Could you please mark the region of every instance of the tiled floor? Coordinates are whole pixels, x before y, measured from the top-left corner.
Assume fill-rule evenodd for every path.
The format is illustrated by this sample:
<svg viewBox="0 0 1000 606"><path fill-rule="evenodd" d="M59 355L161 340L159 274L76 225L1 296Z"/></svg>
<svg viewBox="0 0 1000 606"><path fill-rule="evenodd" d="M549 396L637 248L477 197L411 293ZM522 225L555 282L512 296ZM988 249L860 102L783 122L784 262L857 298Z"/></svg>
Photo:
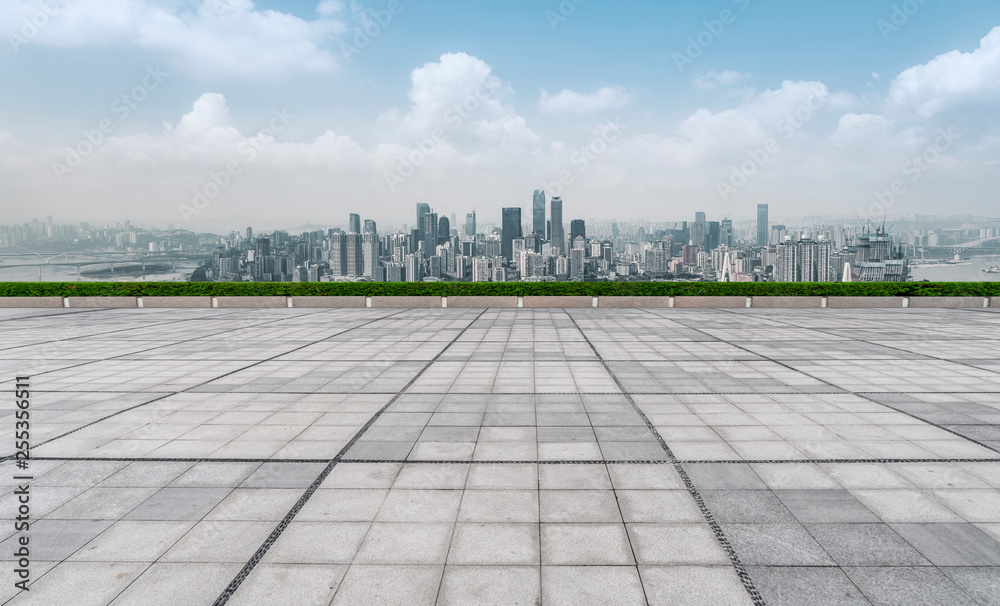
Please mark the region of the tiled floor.
<svg viewBox="0 0 1000 606"><path fill-rule="evenodd" d="M559 309L155 310L0 310L0 388L11 393L15 375L32 376L31 591L16 591L14 524L0 526L0 600L8 604L472 605L495 604L817 605L832 604L1000 604L1000 310L563 310ZM15 484L8 478L0 491L0 516L16 516ZM0 411L0 442L11 448L16 423L10 406Z"/></svg>

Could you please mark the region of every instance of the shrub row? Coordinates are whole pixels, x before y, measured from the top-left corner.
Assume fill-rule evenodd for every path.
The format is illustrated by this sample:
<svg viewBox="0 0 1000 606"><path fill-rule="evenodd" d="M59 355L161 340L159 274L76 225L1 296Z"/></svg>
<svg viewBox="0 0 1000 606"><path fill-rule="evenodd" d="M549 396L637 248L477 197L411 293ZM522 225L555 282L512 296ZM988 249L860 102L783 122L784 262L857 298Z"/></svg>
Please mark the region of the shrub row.
<svg viewBox="0 0 1000 606"><path fill-rule="evenodd" d="M510 283L375 283L369 282L337 283L133 282L0 282L0 297L54 296L62 297L81 296L424 296L827 296L944 296L989 297L1000 296L1000 282L822 283L608 282Z"/></svg>

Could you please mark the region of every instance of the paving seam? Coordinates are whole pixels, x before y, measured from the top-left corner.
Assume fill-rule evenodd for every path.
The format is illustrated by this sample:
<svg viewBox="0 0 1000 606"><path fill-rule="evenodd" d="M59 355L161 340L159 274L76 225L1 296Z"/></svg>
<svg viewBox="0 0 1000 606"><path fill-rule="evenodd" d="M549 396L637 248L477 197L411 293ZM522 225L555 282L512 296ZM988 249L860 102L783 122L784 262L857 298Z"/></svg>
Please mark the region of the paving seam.
<svg viewBox="0 0 1000 606"><path fill-rule="evenodd" d="M277 356L259 361L237 370L213 378L200 384L181 390L169 393L159 397L118 411L69 431L65 433L47 440L38 444L32 445L32 448L38 448L54 441L65 437L111 418L147 405L181 393L185 393L191 390L243 370L250 368L264 362L270 361L285 354L280 354ZM339 335L356 329L397 314L390 314L389 316L385 316L353 328L348 329L338 334ZM88 392L75 392L78 393L157 393L156 391L148 392ZM211 336L243 329L247 327L240 327L238 328L222 331ZM296 351L322 341L322 340L305 345L290 351ZM8 455L0 459L0 463L8 460L15 455ZM123 356L115 356L99 361L107 361L116 359ZM254 327L273 322L281 320L271 320L258 325L254 325ZM196 339L190 339L186 341L181 341L174 344L181 344L189 342ZM48 393L61 393L56 390ZM165 346L158 346L151 349L154 349ZM305 316L314 314L302 314ZM80 365L92 363L92 361Z"/></svg>
<svg viewBox="0 0 1000 606"><path fill-rule="evenodd" d="M485 308L461 330L458 335L415 375L386 405L381 408L341 450L334 458L327 461L327 465L275 528L214 603L214 606L224 606L265 555L270 548L287 528L295 517L344 456L389 407L396 402L408 388L414 384L437 359L487 312ZM397 313L408 311L404 309Z"/></svg>
<svg viewBox="0 0 1000 606"><path fill-rule="evenodd" d="M1000 463L1000 458L879 459L755 459L747 460L733 459L717 460L677 459L676 462L683 464L724 464L728 465L745 464L917 464L940 463ZM673 464L671 460L649 459L635 460L470 460L350 459L342 458L340 464L377 464L381 463L400 464L460 464L515 465L531 464L546 465L591 465L644 464L648 465ZM142 462L243 463L287 463L291 464L314 463L326 463L331 459L263 459L241 458L173 458L165 457L153 458L131 457L32 457L32 460L45 461Z"/></svg>
<svg viewBox="0 0 1000 606"><path fill-rule="evenodd" d="M568 309L562 309L569 318L599 359L607 372L617 385L637 413L660 444L674 468L683 482L689 494L695 502L720 545L727 555L744 588L755 606L766 606L766 602L757 589L752 579L725 535L720 524L716 521L693 482L662 437L623 386L608 364L604 360L572 315Z"/></svg>
<svg viewBox="0 0 1000 606"><path fill-rule="evenodd" d="M843 390L844 393L850 393L863 398L871 402L912 418L961 438L976 445L995 453L1000 454L1000 449L992 447L979 441L946 427L906 411L876 400L864 394L867 393L993 393L991 392L965 392L943 391L936 392L932 391L924 392L856 392L848 390ZM792 367L783 362L769 358L767 360L780 365L794 372L800 373L837 389L843 389L819 377L813 375L806 371ZM995 372L964 364L958 364L979 370L984 370L993 374L1000 374ZM957 363L950 360L945 360L938 358L932 358L938 361ZM986 426L997 426L994 424L982 424ZM867 343L867 341L856 339L857 341ZM776 321L791 326L777 319ZM723 311L740 315L723 309ZM809 329L821 332L819 329Z"/></svg>

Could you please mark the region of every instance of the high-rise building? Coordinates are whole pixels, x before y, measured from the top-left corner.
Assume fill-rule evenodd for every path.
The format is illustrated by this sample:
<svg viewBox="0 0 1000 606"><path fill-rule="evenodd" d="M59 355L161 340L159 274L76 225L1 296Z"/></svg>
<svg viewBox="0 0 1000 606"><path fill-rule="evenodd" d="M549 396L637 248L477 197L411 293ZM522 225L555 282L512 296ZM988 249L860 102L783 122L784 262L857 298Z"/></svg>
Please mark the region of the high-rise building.
<svg viewBox="0 0 1000 606"><path fill-rule="evenodd" d="M386 282L400 282L404 281L405 274L404 265L403 263L391 262L386 264L385 268L386 274Z"/></svg>
<svg viewBox="0 0 1000 606"><path fill-rule="evenodd" d="M465 235L470 238L474 238L476 234L476 212L474 209L471 213L467 213L466 218Z"/></svg>
<svg viewBox="0 0 1000 606"><path fill-rule="evenodd" d="M550 241L557 251L557 255L565 255L566 251L566 242L563 224L563 202L561 197L553 197L550 202L550 218L551 222L550 229Z"/></svg>
<svg viewBox="0 0 1000 606"><path fill-rule="evenodd" d="M728 248L733 245L733 228L731 219L724 219L721 221L720 240L720 245Z"/></svg>
<svg viewBox="0 0 1000 606"><path fill-rule="evenodd" d="M346 275L349 277L360 277L364 275L363 236L359 233L350 233L345 236L346 258Z"/></svg>
<svg viewBox="0 0 1000 606"><path fill-rule="evenodd" d="M364 229L363 233L377 233L377 229L376 222L370 219L364 220Z"/></svg>
<svg viewBox="0 0 1000 606"><path fill-rule="evenodd" d="M769 230L768 225L768 204L758 204L757 211L757 246L768 246L768 241Z"/></svg>
<svg viewBox="0 0 1000 606"><path fill-rule="evenodd" d="M361 220L360 215L355 213L351 213L349 217L349 233L361 234Z"/></svg>
<svg viewBox="0 0 1000 606"><path fill-rule="evenodd" d="M576 242L577 238L581 237L586 241L586 234L585 221L581 219L577 219L571 221L570 242Z"/></svg>
<svg viewBox="0 0 1000 606"><path fill-rule="evenodd" d="M774 270L774 280L781 282L825 282L834 281L835 274L831 262L832 244L828 241L816 241L809 238L804 238L797 241L787 240L777 246L777 259Z"/></svg>
<svg viewBox="0 0 1000 606"><path fill-rule="evenodd" d="M517 207L503 207L502 212L501 255L505 260L509 262L514 260L513 251L513 240L522 237L521 218L521 208Z"/></svg>
<svg viewBox="0 0 1000 606"><path fill-rule="evenodd" d="M336 277L346 276L347 272L346 245L346 236L343 232L337 231L330 235L330 258L329 262L332 275Z"/></svg>
<svg viewBox="0 0 1000 606"><path fill-rule="evenodd" d="M420 255L412 254L406 257L405 262L405 278L407 282L421 282L423 279L423 265Z"/></svg>
<svg viewBox="0 0 1000 606"><path fill-rule="evenodd" d="M545 208L546 204L545 193L543 190L536 190L533 194L533 203L532 207L533 211L533 233L544 237L545 233Z"/></svg>
<svg viewBox="0 0 1000 606"><path fill-rule="evenodd" d="M430 212L430 208L429 204L423 203L416 203L416 221L417 229L420 233L419 239L424 239L425 221L425 216Z"/></svg>
<svg viewBox="0 0 1000 606"><path fill-rule="evenodd" d="M376 271L379 267L379 242L377 233L370 231L366 231L363 235L362 251L363 257L363 276L372 278L376 275Z"/></svg>
<svg viewBox="0 0 1000 606"><path fill-rule="evenodd" d="M440 217L437 230L437 244L443 244L449 241L451 232L450 222L447 217Z"/></svg>
<svg viewBox="0 0 1000 606"><path fill-rule="evenodd" d="M570 259L569 276L571 280L579 281L584 279L585 271L584 265L585 263L585 250L582 248L575 248L570 251Z"/></svg>
<svg viewBox="0 0 1000 606"><path fill-rule="evenodd" d="M424 217L423 233L424 251L424 255L428 257L433 255L438 242L438 229L439 225L438 214L433 212L428 212Z"/></svg>

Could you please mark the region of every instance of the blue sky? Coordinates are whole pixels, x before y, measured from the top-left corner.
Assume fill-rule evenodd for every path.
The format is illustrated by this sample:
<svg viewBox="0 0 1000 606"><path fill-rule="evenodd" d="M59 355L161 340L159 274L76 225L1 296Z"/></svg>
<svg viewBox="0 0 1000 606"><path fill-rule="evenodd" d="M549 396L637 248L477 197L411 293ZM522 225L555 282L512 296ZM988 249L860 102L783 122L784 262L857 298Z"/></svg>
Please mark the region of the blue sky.
<svg viewBox="0 0 1000 606"><path fill-rule="evenodd" d="M20 220L35 212L80 219L131 217L153 221L213 225L234 217L336 223L361 208L383 222L409 215L414 202L426 201L446 212L464 213L473 203L486 214L528 199L532 190L550 184L584 217L679 220L699 209L749 219L757 202L769 202L776 214L859 213L900 180L907 184L887 213L986 212L996 203L998 144L997 104L1000 61L1000 3L983 0L809 3L784 0L716 0L711 2L483 1L398 0L402 7L363 50L346 60L343 51L371 13L388 8L389 1L259 2L236 0L48 0L59 9L42 16L39 0L10 0L0 7L0 33L7 32L0 61L0 194ZM419 166L406 166L452 104L466 98L480 80L496 84L471 115L445 134ZM112 100L140 85L148 67L170 72L122 120L111 108ZM240 164L220 193L192 213L191 201L231 159ZM104 118L114 127L75 167L67 157ZM928 151L947 127L957 132L914 180L905 162ZM281 108L294 117L280 130L255 138ZM785 138L778 120L798 110L809 116ZM601 143L603 124L615 119L624 129ZM778 144L762 163L753 157L771 138ZM250 140L261 147L253 159L238 150ZM704 40L680 70L676 59ZM24 27L25 18L46 21L36 32Z"/></svg>

